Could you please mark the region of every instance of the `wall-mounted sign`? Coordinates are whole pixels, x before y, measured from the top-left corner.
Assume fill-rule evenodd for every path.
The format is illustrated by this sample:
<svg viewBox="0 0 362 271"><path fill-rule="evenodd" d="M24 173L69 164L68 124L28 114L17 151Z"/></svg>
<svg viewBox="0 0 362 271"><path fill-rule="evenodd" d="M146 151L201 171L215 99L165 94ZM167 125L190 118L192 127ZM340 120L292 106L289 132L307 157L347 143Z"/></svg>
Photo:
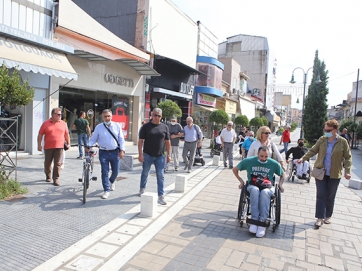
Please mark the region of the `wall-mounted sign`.
<svg viewBox="0 0 362 271"><path fill-rule="evenodd" d="M199 93L197 93L197 104L209 106L214 107L216 106L216 98L214 97Z"/></svg>
<svg viewBox="0 0 362 271"><path fill-rule="evenodd" d="M134 87L134 83L133 79L122 78L122 77L106 73L104 77L106 82L108 83L115 84L128 87Z"/></svg>
<svg viewBox="0 0 362 271"><path fill-rule="evenodd" d="M182 93L190 95L193 95L194 87L195 86L191 85L181 82L180 88L179 92Z"/></svg>

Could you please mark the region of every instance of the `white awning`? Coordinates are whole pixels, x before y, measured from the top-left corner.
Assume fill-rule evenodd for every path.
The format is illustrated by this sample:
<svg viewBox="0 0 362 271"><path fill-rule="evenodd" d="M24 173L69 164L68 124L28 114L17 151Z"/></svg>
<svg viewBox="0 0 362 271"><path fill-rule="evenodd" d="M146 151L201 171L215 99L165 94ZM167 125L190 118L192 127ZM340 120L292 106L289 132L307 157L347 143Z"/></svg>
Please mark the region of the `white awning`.
<svg viewBox="0 0 362 271"><path fill-rule="evenodd" d="M194 104L194 106L197 110L197 108L203 110L212 112L216 110L216 108L212 107L203 106L198 104Z"/></svg>
<svg viewBox="0 0 362 271"><path fill-rule="evenodd" d="M76 80L78 79L78 75L73 68L64 54L48 50L18 41L14 40L0 38L0 65L3 64L8 68L17 68L29 72L40 73L40 74L65 78Z"/></svg>

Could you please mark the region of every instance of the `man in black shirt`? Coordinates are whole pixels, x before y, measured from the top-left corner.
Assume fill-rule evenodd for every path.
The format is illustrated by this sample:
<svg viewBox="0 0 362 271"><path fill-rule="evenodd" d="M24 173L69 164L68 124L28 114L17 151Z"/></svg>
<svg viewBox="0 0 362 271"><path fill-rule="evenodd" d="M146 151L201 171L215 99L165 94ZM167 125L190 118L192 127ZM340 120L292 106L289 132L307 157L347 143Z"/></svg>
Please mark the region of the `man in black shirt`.
<svg viewBox="0 0 362 271"><path fill-rule="evenodd" d="M340 135L342 137L346 139L348 143L349 147L350 145L351 137L348 133L347 127L346 129L345 127Z"/></svg>
<svg viewBox="0 0 362 271"><path fill-rule="evenodd" d="M158 194L158 204L165 205L167 204L164 198L164 168L165 162L164 151L166 145L167 155L167 163L171 162L171 146L169 136L169 130L166 124L161 123L162 115L162 110L159 108L154 108L152 116L152 120L142 126L139 132L138 149L139 155L138 159L142 164L142 171L140 185L140 196L144 193L146 186L151 165L154 164L156 171Z"/></svg>
<svg viewBox="0 0 362 271"><path fill-rule="evenodd" d="M296 161L302 157L303 157L304 154L308 152L308 149L304 147L304 140L302 139L298 139L298 146L290 148L287 152L286 155L286 160L288 160L291 153L293 157L293 162L296 166L297 172L297 177L300 179L307 179L306 175L309 168L309 162L307 161L304 162L299 164Z"/></svg>

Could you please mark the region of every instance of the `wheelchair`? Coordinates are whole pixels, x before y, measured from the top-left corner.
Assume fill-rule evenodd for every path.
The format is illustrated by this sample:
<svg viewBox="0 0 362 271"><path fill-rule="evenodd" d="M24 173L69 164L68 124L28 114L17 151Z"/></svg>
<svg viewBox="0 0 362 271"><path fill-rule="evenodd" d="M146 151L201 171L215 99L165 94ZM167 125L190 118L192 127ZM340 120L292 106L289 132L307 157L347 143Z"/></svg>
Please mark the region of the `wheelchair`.
<svg viewBox="0 0 362 271"><path fill-rule="evenodd" d="M297 170L296 166L293 162L293 159L290 159L288 163L288 169L287 167L288 175L288 180L294 182L295 178L299 178L297 176ZM310 183L312 168L311 170L311 166L309 163L309 167L307 171L306 178L306 182L309 183Z"/></svg>
<svg viewBox="0 0 362 271"><path fill-rule="evenodd" d="M246 224L252 224L268 228L272 224L272 228L273 234L277 228L280 223L281 211L281 192L277 184L275 184L275 190L274 194L271 198L270 205L269 216L266 222L262 222L248 218L251 214L250 209L250 194L247 190L247 185L249 184L245 184L241 190L239 202L238 213L237 217L239 221L240 227L242 227L246 218Z"/></svg>
<svg viewBox="0 0 362 271"><path fill-rule="evenodd" d="M217 144L215 140L214 138L214 140L213 147L210 152L210 156L213 157L215 155L221 156L220 155L223 150L222 146L220 145L222 144Z"/></svg>

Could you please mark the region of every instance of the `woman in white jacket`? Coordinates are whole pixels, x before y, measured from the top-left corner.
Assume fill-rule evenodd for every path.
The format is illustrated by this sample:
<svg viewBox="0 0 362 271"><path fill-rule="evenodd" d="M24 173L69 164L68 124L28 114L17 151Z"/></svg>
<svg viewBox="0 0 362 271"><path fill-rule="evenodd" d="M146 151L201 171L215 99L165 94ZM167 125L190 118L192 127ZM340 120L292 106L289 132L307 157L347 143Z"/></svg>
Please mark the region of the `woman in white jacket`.
<svg viewBox="0 0 362 271"><path fill-rule="evenodd" d="M247 157L257 156L258 151L259 147L263 145L267 146L269 150L269 155L271 159L273 156L273 152L275 158L281 165L285 172L283 157L282 159L282 157L278 149L274 143L270 139L269 141L269 136L271 132L268 126L263 126L258 129L256 137L257 141L253 142L249 149Z"/></svg>

